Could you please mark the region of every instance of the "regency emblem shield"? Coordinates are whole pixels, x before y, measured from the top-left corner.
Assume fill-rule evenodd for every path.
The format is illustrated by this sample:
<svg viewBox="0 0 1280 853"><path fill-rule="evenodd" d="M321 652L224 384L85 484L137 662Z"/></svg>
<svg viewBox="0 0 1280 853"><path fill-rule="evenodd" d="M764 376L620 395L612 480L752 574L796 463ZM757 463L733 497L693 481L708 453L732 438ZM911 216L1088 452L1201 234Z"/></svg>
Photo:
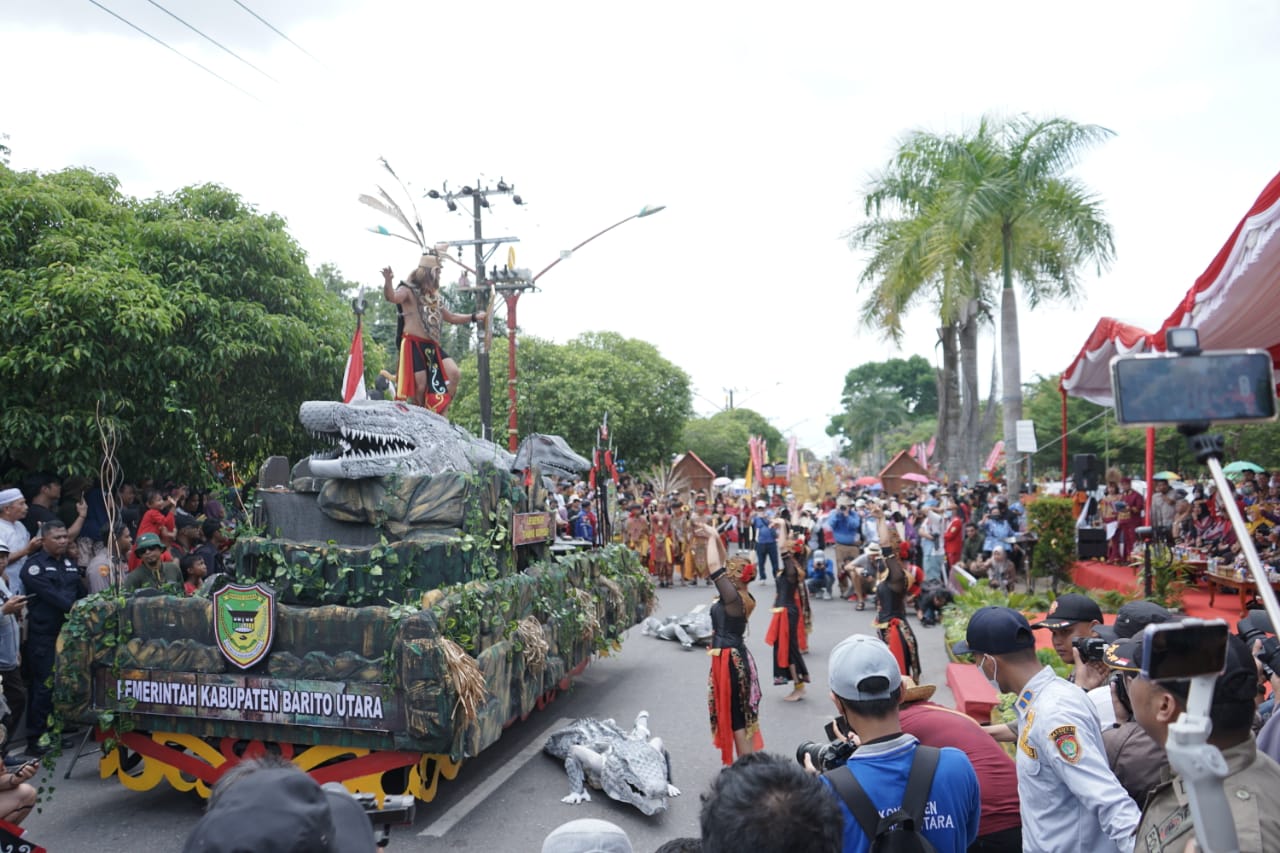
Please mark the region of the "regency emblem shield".
<svg viewBox="0 0 1280 853"><path fill-rule="evenodd" d="M215 638L219 648L227 659L242 669L248 669L262 660L268 653L274 638L275 592L264 584L245 585L227 584L213 594Z"/></svg>

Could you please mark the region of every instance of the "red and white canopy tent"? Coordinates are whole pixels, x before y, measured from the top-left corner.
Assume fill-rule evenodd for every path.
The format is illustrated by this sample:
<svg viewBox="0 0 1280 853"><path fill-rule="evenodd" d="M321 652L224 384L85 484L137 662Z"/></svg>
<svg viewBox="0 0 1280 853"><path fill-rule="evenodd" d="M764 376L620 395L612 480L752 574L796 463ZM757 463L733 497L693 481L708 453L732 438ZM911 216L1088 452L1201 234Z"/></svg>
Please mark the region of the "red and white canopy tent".
<svg viewBox="0 0 1280 853"><path fill-rule="evenodd" d="M1114 406L1110 378L1110 360L1116 355L1164 349L1165 330L1176 327L1197 328L1202 349L1265 348L1272 354L1273 363L1280 369L1280 174L1275 175L1209 265L1155 333L1108 318L1101 319L1075 359L1062 374L1059 385L1063 398L1062 469L1064 484L1067 476L1066 397L1077 396L1101 405ZM1147 430L1147 495L1149 504L1152 487L1154 430Z"/></svg>

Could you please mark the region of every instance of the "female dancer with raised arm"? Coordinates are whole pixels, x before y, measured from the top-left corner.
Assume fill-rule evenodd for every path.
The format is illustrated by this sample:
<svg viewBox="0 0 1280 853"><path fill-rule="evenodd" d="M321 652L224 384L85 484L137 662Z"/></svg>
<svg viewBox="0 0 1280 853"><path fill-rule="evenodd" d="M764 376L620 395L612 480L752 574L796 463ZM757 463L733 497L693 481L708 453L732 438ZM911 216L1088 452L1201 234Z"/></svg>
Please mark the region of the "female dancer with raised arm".
<svg viewBox="0 0 1280 853"><path fill-rule="evenodd" d="M793 682L793 690L783 701L796 702L804 697L805 684L811 680L802 654L808 650L806 626L811 620L807 590L804 580L805 571L797 565L789 526L784 519L774 519L771 526L775 527L782 566L775 580L776 592L772 619L765 641L773 646L773 673L775 686Z"/></svg>
<svg viewBox="0 0 1280 853"><path fill-rule="evenodd" d="M878 631L881 640L887 644L898 663L901 674L920 681L920 659L915 635L908 621L905 602L909 579L901 561L899 534L894 524L884 522L883 511L878 508L872 511L877 517L880 540L879 554L873 555L871 569L877 580L875 593L876 615L872 624Z"/></svg>
<svg viewBox="0 0 1280 853"><path fill-rule="evenodd" d="M713 569L710 578L720 596L711 606L713 634L708 654L712 657L708 682L708 706L714 745L719 749L725 766L733 763L735 751L739 757L763 749L763 740L759 729L758 710L761 693L755 663L745 643L745 631L756 602L746 587L755 573L755 566L750 558L736 561L726 569L726 549L721 539L712 531L707 544L709 566Z"/></svg>

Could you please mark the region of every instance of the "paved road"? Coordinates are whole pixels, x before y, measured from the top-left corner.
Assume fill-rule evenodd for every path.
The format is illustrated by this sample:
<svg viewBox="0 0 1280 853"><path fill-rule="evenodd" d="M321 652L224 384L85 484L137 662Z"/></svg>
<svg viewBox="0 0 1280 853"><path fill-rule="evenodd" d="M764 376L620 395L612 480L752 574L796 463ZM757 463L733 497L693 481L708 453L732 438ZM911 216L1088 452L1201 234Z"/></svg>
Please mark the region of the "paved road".
<svg viewBox="0 0 1280 853"><path fill-rule="evenodd" d="M629 834L637 851L651 851L670 838L698 834L699 797L719 770L719 753L711 746L706 707L707 656L700 651L683 652L678 644L650 639L633 628L620 654L593 662L571 690L546 709L511 727L495 746L465 764L456 780L442 783L436 801L419 805L416 826L395 829L391 850L539 850L542 838L557 825L577 817L595 817L619 823ZM56 853L91 850L112 853L179 850L204 805L196 797L163 788L138 794L98 778L96 761L88 757L78 764L71 780L63 781L60 766L51 800L26 822L32 838ZM540 752L544 737L563 720L581 716L612 717L628 727L640 709L649 710L651 732L663 738L672 755L675 783L683 792L664 814L648 817L597 794L591 803L571 806L559 802L569 786L561 764ZM822 727L833 713L826 685L826 659L833 645L852 632L869 632L870 614L841 601L814 601L815 624L807 660L814 679L807 698L799 703L782 702L790 687L772 687L769 648L763 641L772 601L772 586L751 585L759 600L747 640L760 668L764 691L761 712L765 748L790 757L801 740L822 740ZM924 681L940 685L936 700L950 704L951 697L942 681L946 661L940 628L917 627L924 665ZM711 598L712 590L700 587L661 590L658 615L685 612Z"/></svg>

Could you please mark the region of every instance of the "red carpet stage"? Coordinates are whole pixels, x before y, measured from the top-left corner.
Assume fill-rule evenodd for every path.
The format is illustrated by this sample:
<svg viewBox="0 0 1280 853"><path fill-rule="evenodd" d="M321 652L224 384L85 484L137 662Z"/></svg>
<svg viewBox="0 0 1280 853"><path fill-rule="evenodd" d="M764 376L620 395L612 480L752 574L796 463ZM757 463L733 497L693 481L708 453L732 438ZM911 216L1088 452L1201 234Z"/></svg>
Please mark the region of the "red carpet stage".
<svg viewBox="0 0 1280 853"><path fill-rule="evenodd" d="M1141 571L1128 566L1120 566L1094 561L1078 561L1072 570L1072 581L1084 590L1115 590L1137 596L1141 595ZM1240 599L1234 591L1221 591L1216 596L1213 606L1209 606L1209 593L1203 583L1199 586L1188 587L1183 591L1182 610L1186 615L1205 619L1222 618L1233 626L1240 617ZM1036 631L1037 648L1052 648L1050 631ZM1114 614L1107 613L1103 615L1106 624L1114 622ZM1027 614L1031 622L1037 621L1044 614Z"/></svg>
<svg viewBox="0 0 1280 853"><path fill-rule="evenodd" d="M1131 594L1141 595L1141 571L1127 566L1120 566L1094 561L1080 561L1075 564L1073 571L1073 582L1086 590L1117 590ZM1233 625L1239 618L1239 599L1234 591L1224 591L1216 595L1214 605L1210 607L1208 588L1202 583L1197 586L1189 586L1184 590L1182 608L1186 615L1201 618L1223 618ZM1108 614L1107 622L1113 621Z"/></svg>

